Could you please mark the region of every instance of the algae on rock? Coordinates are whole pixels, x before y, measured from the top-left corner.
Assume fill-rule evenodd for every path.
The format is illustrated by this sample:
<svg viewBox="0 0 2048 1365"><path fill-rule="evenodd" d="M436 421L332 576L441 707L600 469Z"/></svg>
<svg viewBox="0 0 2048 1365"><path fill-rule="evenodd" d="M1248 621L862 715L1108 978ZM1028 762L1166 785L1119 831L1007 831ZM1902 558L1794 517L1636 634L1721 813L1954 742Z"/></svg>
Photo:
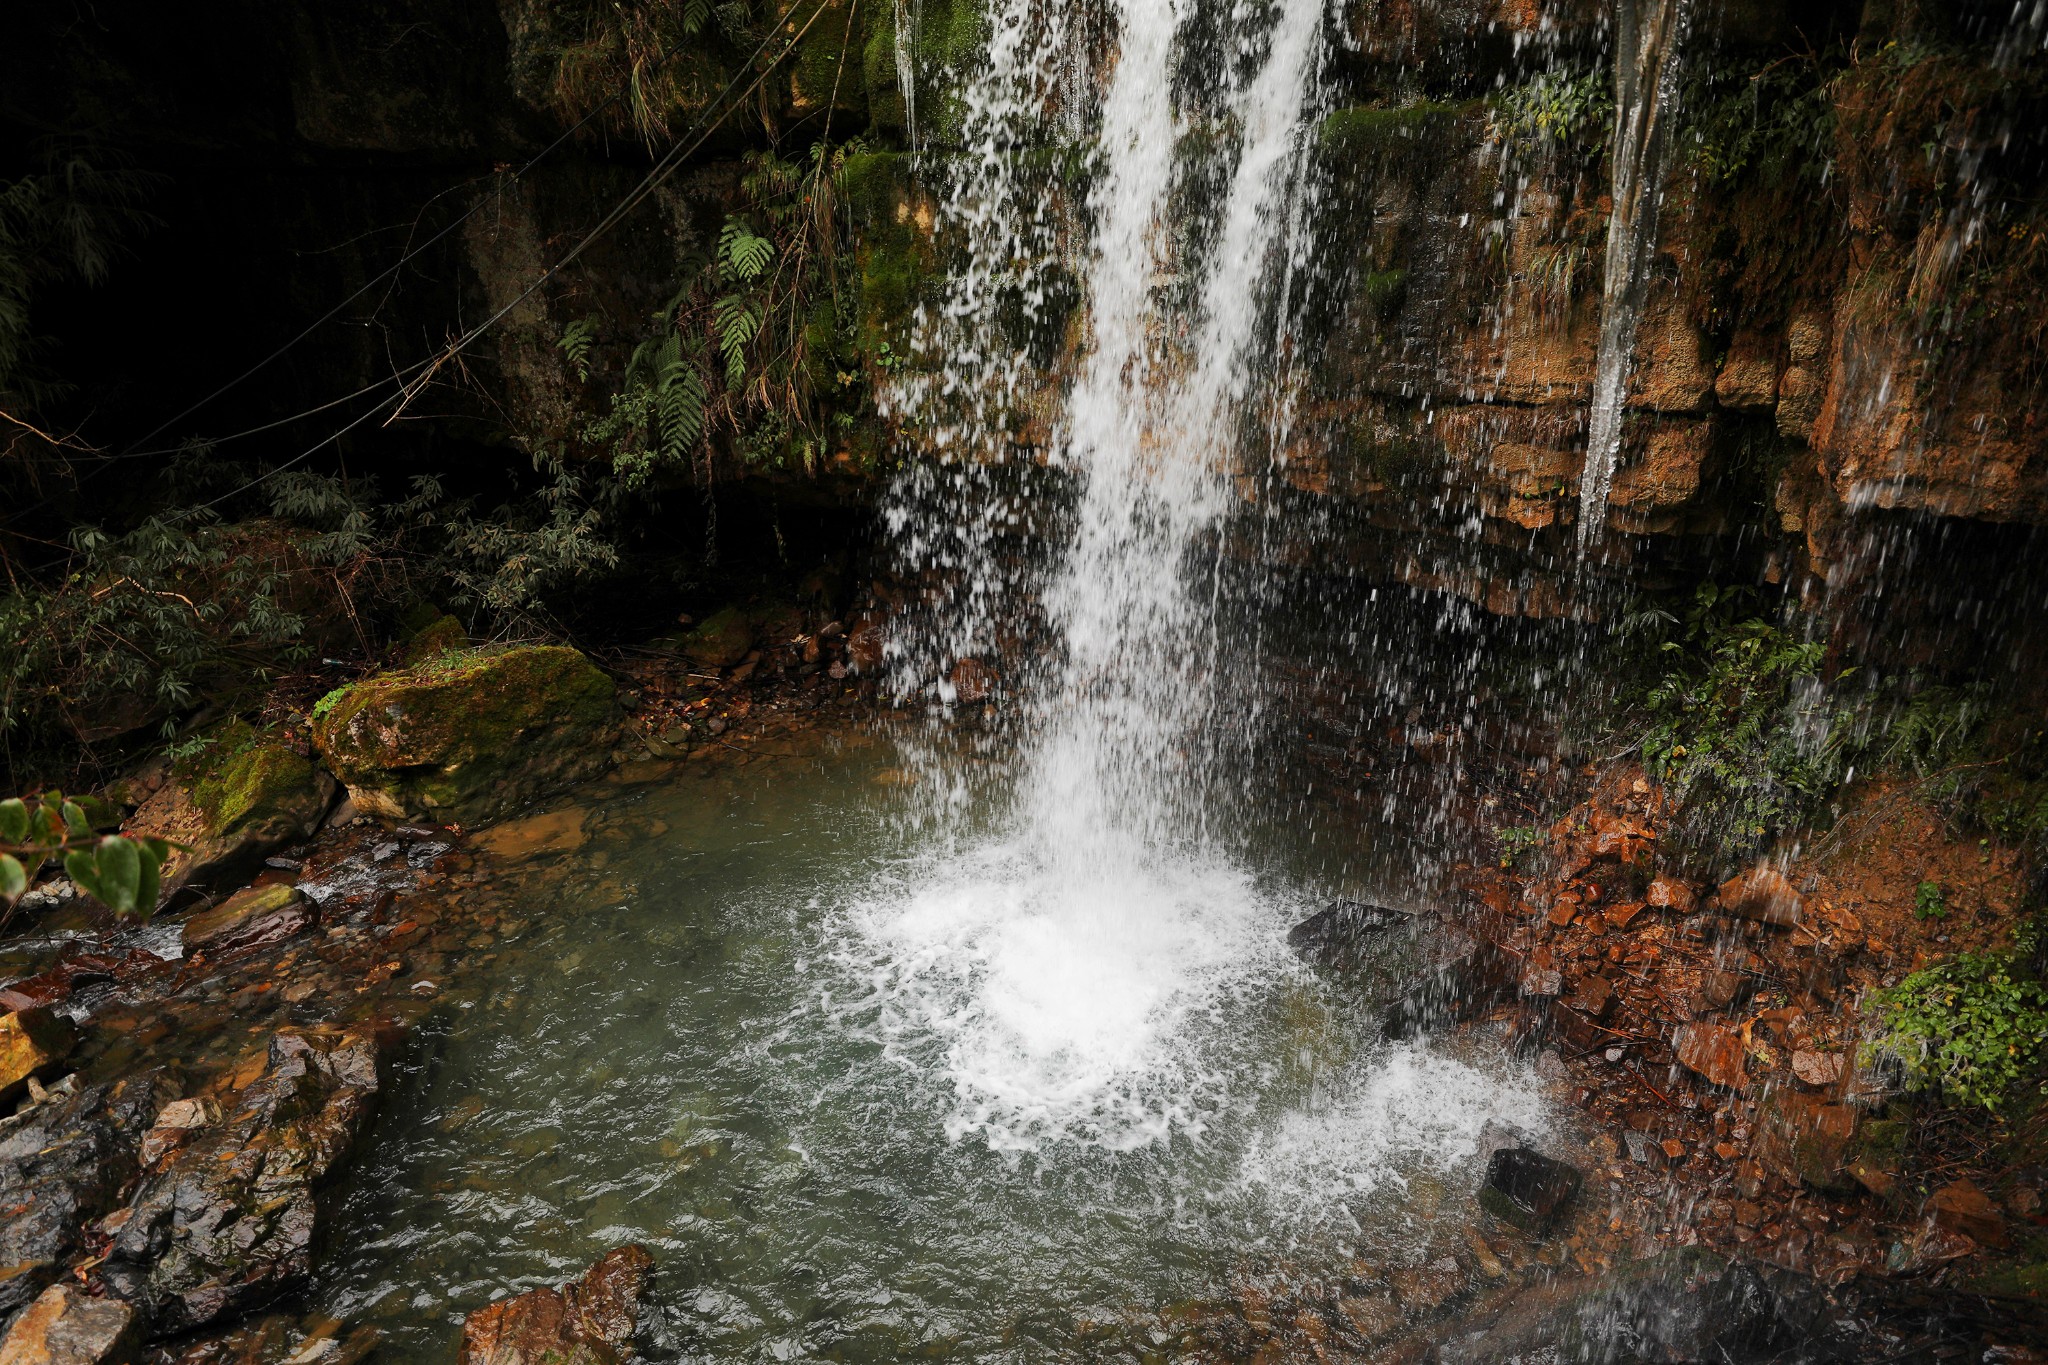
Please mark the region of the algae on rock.
<svg viewBox="0 0 2048 1365"><path fill-rule="evenodd" d="M579 652L562 646L520 646L447 653L402 670L376 675L331 694L314 711L314 743L362 811L390 818L416 816L469 825L488 823L555 789L596 776L608 766L618 723L612 681Z"/></svg>

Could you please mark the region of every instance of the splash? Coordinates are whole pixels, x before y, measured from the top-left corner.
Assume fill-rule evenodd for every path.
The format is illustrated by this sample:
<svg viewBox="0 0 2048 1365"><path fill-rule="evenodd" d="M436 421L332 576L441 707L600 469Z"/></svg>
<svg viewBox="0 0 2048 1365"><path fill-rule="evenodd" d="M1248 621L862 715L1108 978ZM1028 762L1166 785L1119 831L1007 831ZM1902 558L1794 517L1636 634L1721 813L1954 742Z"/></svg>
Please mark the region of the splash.
<svg viewBox="0 0 2048 1365"><path fill-rule="evenodd" d="M1689 17L1690 0L1624 0L1616 8L1616 121L1613 148L1612 206L1605 255L1601 319L1578 528L1578 543L1582 557L1602 532L1622 445L1624 411L1636 336L1654 259L1666 153L1677 113L1681 51Z"/></svg>

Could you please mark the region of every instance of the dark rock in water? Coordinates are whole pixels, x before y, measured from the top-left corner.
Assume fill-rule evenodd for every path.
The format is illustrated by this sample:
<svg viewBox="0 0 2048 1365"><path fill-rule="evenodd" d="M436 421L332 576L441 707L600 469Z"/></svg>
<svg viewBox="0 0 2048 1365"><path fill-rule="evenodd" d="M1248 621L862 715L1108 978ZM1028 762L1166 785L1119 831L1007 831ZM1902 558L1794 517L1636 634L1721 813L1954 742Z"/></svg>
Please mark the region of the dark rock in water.
<svg viewBox="0 0 2048 1365"><path fill-rule="evenodd" d="M1409 924L1414 916L1402 911L1341 899L1291 929L1288 935L1289 946L1307 960L1338 966L1355 962L1369 951L1370 944L1386 931Z"/></svg>
<svg viewBox="0 0 2048 1365"><path fill-rule="evenodd" d="M1382 1019L1382 1035L1389 1040L1403 1040L1475 1016L1515 988L1518 976L1516 961L1496 946L1472 943L1429 975L1421 984L1386 1009Z"/></svg>
<svg viewBox="0 0 2048 1365"><path fill-rule="evenodd" d="M32 1301L81 1247L80 1227L107 1212L123 1185L135 1175L138 1146L167 1093L165 1085L151 1075L85 1087L68 1094L53 1093L45 1102L0 1122L0 1206L11 1211L0 1223L0 1317L16 1312Z"/></svg>
<svg viewBox="0 0 2048 1365"><path fill-rule="evenodd" d="M193 914L182 924L182 941L188 952L204 952L215 957L280 943L318 922L317 907L297 888L282 883L244 889L218 906Z"/></svg>
<svg viewBox="0 0 2048 1365"><path fill-rule="evenodd" d="M108 1291L144 1311L152 1337L177 1333L249 1311L302 1284L309 1271L316 1220L314 1188L340 1165L369 1123L379 1089L377 1042L368 1030L353 1029L337 1033L280 1032L271 1039L267 1071L240 1093L233 1113L176 1152L161 1171L145 1177L117 1225L100 1276Z"/></svg>
<svg viewBox="0 0 2048 1365"><path fill-rule="evenodd" d="M1478 1195L1479 1204L1489 1213L1525 1231L1534 1233L1544 1231L1563 1211L1582 1186L1582 1177L1576 1169L1525 1147L1503 1147L1491 1153L1486 1179Z"/></svg>
<svg viewBox="0 0 2048 1365"><path fill-rule="evenodd" d="M635 1244L609 1251L578 1280L557 1288L533 1290L471 1313L464 1326L460 1365L618 1365L637 1356L637 1318L653 1263L650 1254Z"/></svg>

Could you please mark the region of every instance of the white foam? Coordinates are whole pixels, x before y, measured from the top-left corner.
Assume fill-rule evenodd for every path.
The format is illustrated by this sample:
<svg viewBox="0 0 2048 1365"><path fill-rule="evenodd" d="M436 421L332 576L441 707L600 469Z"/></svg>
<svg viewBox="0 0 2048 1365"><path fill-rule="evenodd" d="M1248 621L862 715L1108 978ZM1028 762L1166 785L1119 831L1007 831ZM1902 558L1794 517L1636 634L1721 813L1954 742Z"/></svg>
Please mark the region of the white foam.
<svg viewBox="0 0 2048 1365"><path fill-rule="evenodd" d="M1295 1110L1251 1141L1239 1165L1238 1191L1258 1194L1282 1222L1296 1228L1344 1218L1347 1203L1402 1185L1415 1170L1446 1171L1476 1154L1481 1130L1493 1119L1539 1137L1549 1132L1549 1119L1536 1080L1526 1069L1507 1063L1485 1068L1445 1056L1426 1045L1400 1046L1374 1060L1346 1093L1312 1111Z"/></svg>
<svg viewBox="0 0 2048 1365"><path fill-rule="evenodd" d="M1145 1146L1180 1130L1199 1132L1222 1101L1228 1080L1202 1047L1209 1022L1249 984L1274 972L1286 910L1262 899L1244 874L1220 862L1135 857L1118 868L1095 864L1088 873L1014 843L995 843L944 862L934 861L858 909L857 921L873 952L869 970L888 1043L909 1052L935 1042L955 1099L944 1126L951 1139L977 1136L999 1151L1029 1150L1049 1141L1075 1140L1120 1151Z"/></svg>

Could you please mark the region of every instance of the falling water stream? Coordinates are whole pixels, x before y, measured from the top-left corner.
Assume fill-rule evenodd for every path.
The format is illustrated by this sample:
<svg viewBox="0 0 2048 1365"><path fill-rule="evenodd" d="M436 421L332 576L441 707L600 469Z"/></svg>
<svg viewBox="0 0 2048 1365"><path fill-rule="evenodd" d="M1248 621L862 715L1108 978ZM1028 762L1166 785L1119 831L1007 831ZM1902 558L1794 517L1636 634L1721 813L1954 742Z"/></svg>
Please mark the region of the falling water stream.
<svg viewBox="0 0 2048 1365"><path fill-rule="evenodd" d="M1581 554L1599 539L1623 446L1623 420L1636 337L1652 273L1666 157L1677 115L1681 52L1689 17L1690 0L1624 0L1615 7L1616 20L1612 206L1606 242L1599 335L1578 526Z"/></svg>
<svg viewBox="0 0 2048 1365"><path fill-rule="evenodd" d="M1487 1120L1545 1126L1533 1082L1507 1060L1376 1041L1373 991L1320 978L1285 950L1285 930L1336 891L1421 902L1407 847L1318 845L1280 815L1218 804L1244 708L1218 603L1216 532L1233 510L1239 432L1267 423L1269 342L1324 41L1325 0L1232 5L1122 0L1112 6L1113 57L1078 107L1074 69L1088 60L1070 7L1009 0L994 6L989 65L960 97L968 139L941 216L966 258L925 320L927 377L898 399L935 454L907 473L891 514L900 551L941 604L895 645L899 695L934 718L872 740L621 794L591 816L600 837L569 861L501 872L523 937L411 1063L376 1153L348 1193L323 1305L387 1327L399 1357L433 1354L465 1311L508 1289L562 1279L611 1244L638 1239L656 1250L668 1344L690 1359L1018 1358L1070 1348L1086 1322L1200 1293L1259 1259L1337 1266L1366 1248L1395 1263L1421 1258L1469 1206L1477 1137ZM1004 291L1036 307L1058 269L1080 276L1087 338L1043 443L1019 454L1011 411L1043 378L993 319ZM949 737L955 661L989 651L1012 616L1041 615L1043 648L1002 658L1011 724L978 745ZM1009 563L997 469L1023 459L1062 488L1057 529ZM1085 203L1064 203L1018 174L1020 154L1080 127L1089 167Z"/></svg>

